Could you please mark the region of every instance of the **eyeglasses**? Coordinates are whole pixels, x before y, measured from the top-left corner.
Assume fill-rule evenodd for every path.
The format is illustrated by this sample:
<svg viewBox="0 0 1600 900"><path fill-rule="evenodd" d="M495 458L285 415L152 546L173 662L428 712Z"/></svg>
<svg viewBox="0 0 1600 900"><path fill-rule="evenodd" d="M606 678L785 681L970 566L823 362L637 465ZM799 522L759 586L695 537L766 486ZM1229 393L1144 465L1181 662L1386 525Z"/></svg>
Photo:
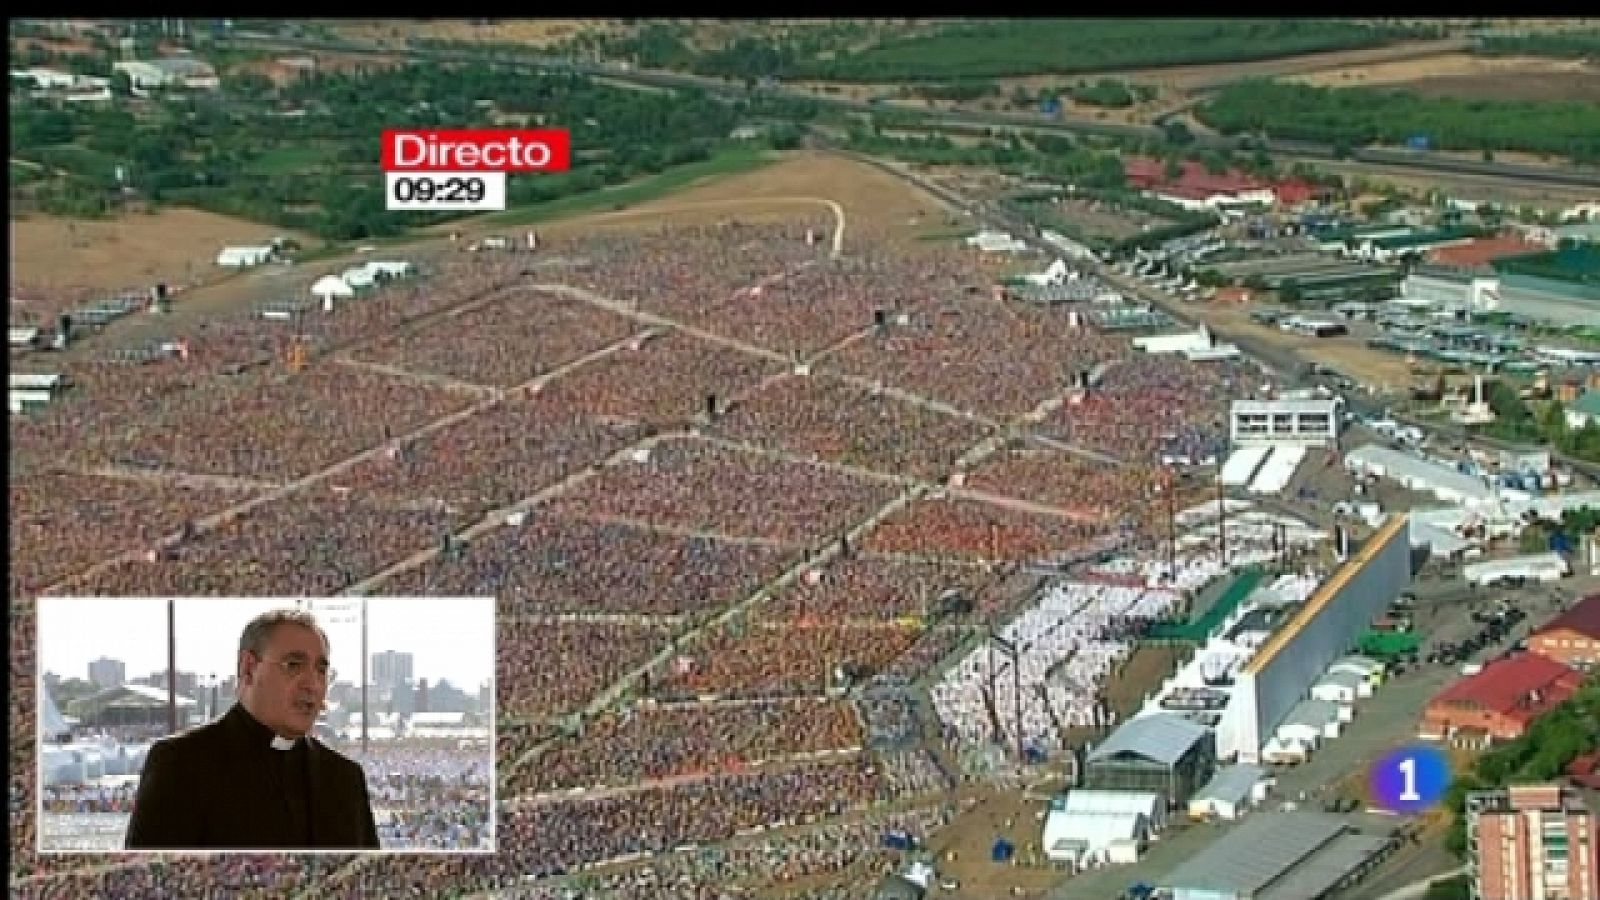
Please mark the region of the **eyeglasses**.
<svg viewBox="0 0 1600 900"><path fill-rule="evenodd" d="M331 685L336 677L337 671L326 662L321 662L313 666L303 657L294 656L286 659L275 660L262 657L261 661L271 663L280 667L291 680L297 679L311 671L315 672L324 685Z"/></svg>

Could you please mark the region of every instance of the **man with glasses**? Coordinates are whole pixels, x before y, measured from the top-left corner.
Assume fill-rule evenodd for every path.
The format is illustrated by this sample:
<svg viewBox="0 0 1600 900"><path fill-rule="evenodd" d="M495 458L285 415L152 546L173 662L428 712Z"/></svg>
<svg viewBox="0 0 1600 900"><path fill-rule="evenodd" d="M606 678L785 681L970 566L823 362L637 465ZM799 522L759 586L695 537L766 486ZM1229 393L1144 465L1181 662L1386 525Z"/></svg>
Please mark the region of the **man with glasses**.
<svg viewBox="0 0 1600 900"><path fill-rule="evenodd" d="M310 612L280 608L255 617L240 636L238 660L238 700L226 714L212 722L152 745L142 770L126 840L127 849L376 849L380 846L362 767L310 735L335 672L330 668L328 639Z"/></svg>

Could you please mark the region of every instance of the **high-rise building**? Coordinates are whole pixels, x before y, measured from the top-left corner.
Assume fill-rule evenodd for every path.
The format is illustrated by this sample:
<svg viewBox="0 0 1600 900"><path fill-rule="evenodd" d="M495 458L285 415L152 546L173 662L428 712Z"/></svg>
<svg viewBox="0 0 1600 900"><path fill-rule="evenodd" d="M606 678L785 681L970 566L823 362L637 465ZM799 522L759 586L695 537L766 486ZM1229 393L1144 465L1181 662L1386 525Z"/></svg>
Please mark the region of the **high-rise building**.
<svg viewBox="0 0 1600 900"><path fill-rule="evenodd" d="M99 688L107 688L116 687L125 683L126 673L126 667L122 661L104 657L89 662L88 669L89 680Z"/></svg>
<svg viewBox="0 0 1600 900"><path fill-rule="evenodd" d="M398 688L413 679L413 654L406 652L385 651L371 655L371 683L381 687Z"/></svg>
<svg viewBox="0 0 1600 900"><path fill-rule="evenodd" d="M1504 790L1468 793L1466 801L1470 875L1474 900L1600 900L1600 815L1584 807L1576 791L1557 784L1515 785Z"/></svg>

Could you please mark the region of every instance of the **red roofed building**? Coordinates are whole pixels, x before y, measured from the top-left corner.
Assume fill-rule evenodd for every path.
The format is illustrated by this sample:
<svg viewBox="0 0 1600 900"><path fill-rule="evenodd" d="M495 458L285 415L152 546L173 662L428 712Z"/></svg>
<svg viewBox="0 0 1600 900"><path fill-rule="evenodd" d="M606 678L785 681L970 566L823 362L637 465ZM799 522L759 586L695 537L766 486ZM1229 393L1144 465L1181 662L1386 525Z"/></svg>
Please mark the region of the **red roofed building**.
<svg viewBox="0 0 1600 900"><path fill-rule="evenodd" d="M1600 593L1589 596L1545 625L1529 637L1528 646L1530 651L1570 667L1587 671L1600 665Z"/></svg>
<svg viewBox="0 0 1600 900"><path fill-rule="evenodd" d="M1476 239L1468 243L1436 248L1427 253L1427 261L1438 265L1469 270L1487 267L1492 260L1508 256L1544 252L1546 248L1515 235L1501 235L1493 237Z"/></svg>
<svg viewBox="0 0 1600 900"><path fill-rule="evenodd" d="M1297 179L1290 179L1276 182L1272 185L1272 189L1277 198L1278 205L1294 207L1319 199L1329 193L1328 189Z"/></svg>
<svg viewBox="0 0 1600 900"><path fill-rule="evenodd" d="M1424 711L1421 735L1428 738L1449 738L1462 731L1482 733L1492 740L1511 740L1521 735L1530 723L1567 699L1576 691L1582 680L1580 673L1560 663L1532 652L1492 662L1476 674L1460 679L1433 698Z"/></svg>
<svg viewBox="0 0 1600 900"><path fill-rule="evenodd" d="M1198 209L1214 207L1222 203L1277 202L1271 187L1267 182L1251 177L1236 169L1217 174L1210 173L1201 163L1186 160L1180 163L1181 171L1177 178L1167 178L1167 164L1160 159L1134 156L1124 159L1125 174L1130 185L1186 207Z"/></svg>
<svg viewBox="0 0 1600 900"><path fill-rule="evenodd" d="M1569 778L1574 784L1594 790L1600 790L1600 751L1582 755L1574 759L1567 768L1566 773Z"/></svg>

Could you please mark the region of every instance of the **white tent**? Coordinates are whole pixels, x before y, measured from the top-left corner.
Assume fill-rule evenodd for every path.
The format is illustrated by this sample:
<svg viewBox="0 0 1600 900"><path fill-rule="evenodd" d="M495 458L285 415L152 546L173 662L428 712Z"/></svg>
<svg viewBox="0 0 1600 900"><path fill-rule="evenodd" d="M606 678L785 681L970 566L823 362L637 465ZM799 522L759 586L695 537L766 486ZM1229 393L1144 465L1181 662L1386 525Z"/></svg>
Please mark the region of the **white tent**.
<svg viewBox="0 0 1600 900"><path fill-rule="evenodd" d="M40 717L39 726L41 737L47 741L53 741L70 735L71 728L60 712L49 692L41 692L42 703L39 713Z"/></svg>
<svg viewBox="0 0 1600 900"><path fill-rule="evenodd" d="M376 280L376 271L364 265L346 269L339 277L350 287L356 289L363 289L373 286Z"/></svg>
<svg viewBox="0 0 1600 900"><path fill-rule="evenodd" d="M317 280L311 287L311 293L322 302L325 310L331 310L332 305L335 298L348 298L353 297L355 292L351 285L341 278L333 275L327 275Z"/></svg>

